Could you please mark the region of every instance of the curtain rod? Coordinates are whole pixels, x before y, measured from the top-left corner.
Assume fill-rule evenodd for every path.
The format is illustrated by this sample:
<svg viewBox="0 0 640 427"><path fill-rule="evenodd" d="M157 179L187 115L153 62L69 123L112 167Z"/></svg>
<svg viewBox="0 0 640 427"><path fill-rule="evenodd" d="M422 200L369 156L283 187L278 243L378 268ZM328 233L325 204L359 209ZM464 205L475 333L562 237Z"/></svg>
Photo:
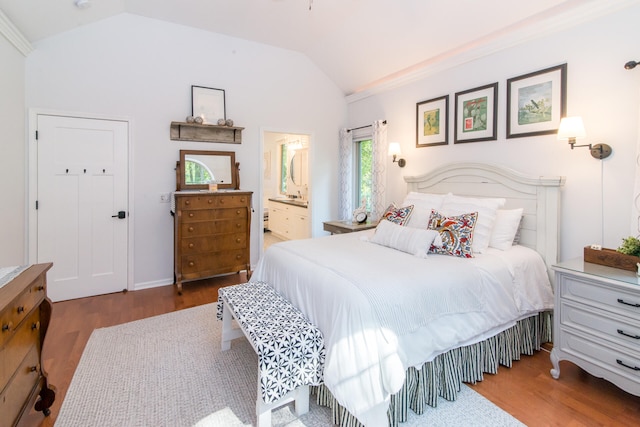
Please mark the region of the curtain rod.
<svg viewBox="0 0 640 427"><path fill-rule="evenodd" d="M373 126L371 125L366 125L364 126L356 127L351 129L347 129L347 132L350 132L356 130L362 129ZM388 122L385 120L384 119L383 124L385 124Z"/></svg>

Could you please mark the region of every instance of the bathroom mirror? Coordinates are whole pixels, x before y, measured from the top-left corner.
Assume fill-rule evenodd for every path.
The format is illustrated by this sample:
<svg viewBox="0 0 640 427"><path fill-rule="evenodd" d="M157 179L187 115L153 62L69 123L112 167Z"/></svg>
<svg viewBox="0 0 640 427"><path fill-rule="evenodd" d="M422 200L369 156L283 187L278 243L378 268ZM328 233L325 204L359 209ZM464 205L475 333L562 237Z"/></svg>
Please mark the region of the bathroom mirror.
<svg viewBox="0 0 640 427"><path fill-rule="evenodd" d="M218 184L218 189L238 189L238 174L237 165L235 161L235 152L194 150L180 150L180 158L177 176L179 190L191 190L208 189L208 184L212 181Z"/></svg>
<svg viewBox="0 0 640 427"><path fill-rule="evenodd" d="M290 181L297 187L303 187L308 185L308 149L304 148L304 149L291 150L290 155L289 168L288 173Z"/></svg>
<svg viewBox="0 0 640 427"><path fill-rule="evenodd" d="M292 182L296 185L300 186L302 183L301 177L302 173L301 156L294 153L291 159L289 171Z"/></svg>

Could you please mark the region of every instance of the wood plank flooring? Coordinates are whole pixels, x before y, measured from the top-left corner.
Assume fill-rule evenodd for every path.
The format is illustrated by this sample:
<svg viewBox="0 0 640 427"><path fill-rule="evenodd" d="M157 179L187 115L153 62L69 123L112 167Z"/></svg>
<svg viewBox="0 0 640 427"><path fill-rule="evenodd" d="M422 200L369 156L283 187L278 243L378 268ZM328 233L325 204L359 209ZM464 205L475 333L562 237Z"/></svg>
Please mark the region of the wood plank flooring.
<svg viewBox="0 0 640 427"><path fill-rule="evenodd" d="M640 426L640 397L626 393L604 380L595 378L569 362L561 362L561 376L559 380L552 379L549 373L551 366L548 351L541 351L532 356L524 356L510 368L501 367L497 375L486 375L483 381L471 386L477 391L528 426ZM57 415L87 341L95 328L105 327L162 314L216 301L218 287L246 282L246 275L241 273L195 282L185 283L182 296L177 295L173 285L144 290L106 295L54 303L52 319L45 344L43 365L49 376L49 380L57 389L56 398L49 417L43 417L41 413L31 412L25 420L25 426L53 427Z"/></svg>

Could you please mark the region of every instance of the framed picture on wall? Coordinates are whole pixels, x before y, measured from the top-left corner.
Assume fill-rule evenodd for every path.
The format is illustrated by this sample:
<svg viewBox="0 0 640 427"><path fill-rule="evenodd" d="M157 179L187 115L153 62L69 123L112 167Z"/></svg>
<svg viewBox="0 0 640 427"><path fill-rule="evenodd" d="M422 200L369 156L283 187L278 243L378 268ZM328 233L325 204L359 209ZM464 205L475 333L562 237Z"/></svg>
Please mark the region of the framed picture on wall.
<svg viewBox="0 0 640 427"><path fill-rule="evenodd" d="M553 67L516 77L507 80L507 138L525 137L538 135L551 134L557 132L561 118L566 115L566 93L567 63Z"/></svg>
<svg viewBox="0 0 640 427"><path fill-rule="evenodd" d="M455 95L455 118L454 143L461 143L485 141L497 139L497 98L498 82L491 84L457 93Z"/></svg>
<svg viewBox="0 0 640 427"><path fill-rule="evenodd" d="M219 89L191 85L192 95L192 117L202 117L204 124L217 124L219 119L226 119L225 102L225 90Z"/></svg>
<svg viewBox="0 0 640 427"><path fill-rule="evenodd" d="M448 117L449 95L440 97L420 102L416 106L416 147L422 147L444 145L448 145Z"/></svg>

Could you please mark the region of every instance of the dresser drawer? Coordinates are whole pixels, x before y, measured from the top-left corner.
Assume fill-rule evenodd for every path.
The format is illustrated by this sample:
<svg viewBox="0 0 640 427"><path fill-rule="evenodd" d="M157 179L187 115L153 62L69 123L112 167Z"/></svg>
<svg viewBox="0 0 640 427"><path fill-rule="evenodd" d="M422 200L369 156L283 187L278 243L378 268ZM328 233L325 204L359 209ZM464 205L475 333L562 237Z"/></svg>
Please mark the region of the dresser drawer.
<svg viewBox="0 0 640 427"><path fill-rule="evenodd" d="M33 346L25 358L21 362L13 377L8 384L0 396L0 427L11 426L13 425L32 392L39 382L39 374L40 370L38 350Z"/></svg>
<svg viewBox="0 0 640 427"><path fill-rule="evenodd" d="M210 195L202 195L198 196L178 197L177 206L181 210L202 209L244 207L250 206L250 200L248 196L244 195L223 195L214 194Z"/></svg>
<svg viewBox="0 0 640 427"><path fill-rule="evenodd" d="M39 345L40 323L40 310L34 310L27 320L16 329L11 340L6 343L10 345L0 347L0 384L5 384L6 382L23 360L26 354L34 348L38 349Z"/></svg>
<svg viewBox="0 0 640 427"><path fill-rule="evenodd" d="M0 313L0 349L9 340L20 323L39 302L43 299L46 294L46 286L43 278L39 278L22 292L19 296L8 304Z"/></svg>
<svg viewBox="0 0 640 427"><path fill-rule="evenodd" d="M182 258L182 272L184 276L188 278L189 274L207 272L211 272L211 275L219 274L219 271L229 272L230 269L235 266L241 266L248 263L249 249L241 249L224 252L209 253L190 255L184 255Z"/></svg>
<svg viewBox="0 0 640 427"><path fill-rule="evenodd" d="M242 233L247 231L247 224L245 220L240 219L236 220L227 220L207 221L187 223L181 224L182 239L186 238L218 234L233 233L235 232Z"/></svg>
<svg viewBox="0 0 640 427"><path fill-rule="evenodd" d="M640 293L633 293L610 286L600 284L592 281L584 280L579 277L562 275L560 282L560 295L562 299L576 301L629 316L630 319L640 322Z"/></svg>
<svg viewBox="0 0 640 427"><path fill-rule="evenodd" d="M226 219L247 219L247 208L231 208L229 209L205 210L187 210L182 212L182 222L192 222Z"/></svg>
<svg viewBox="0 0 640 427"><path fill-rule="evenodd" d="M242 232L241 233L227 234L222 234L204 237L183 238L180 243L183 255L189 255L204 252L217 252L235 249L246 248L247 242L246 233Z"/></svg>
<svg viewBox="0 0 640 427"><path fill-rule="evenodd" d="M569 326L614 342L620 345L625 346L634 351L640 352L640 325L639 323L619 315L608 314L599 310L588 307L570 304L562 302L561 311L561 324L564 326Z"/></svg>

